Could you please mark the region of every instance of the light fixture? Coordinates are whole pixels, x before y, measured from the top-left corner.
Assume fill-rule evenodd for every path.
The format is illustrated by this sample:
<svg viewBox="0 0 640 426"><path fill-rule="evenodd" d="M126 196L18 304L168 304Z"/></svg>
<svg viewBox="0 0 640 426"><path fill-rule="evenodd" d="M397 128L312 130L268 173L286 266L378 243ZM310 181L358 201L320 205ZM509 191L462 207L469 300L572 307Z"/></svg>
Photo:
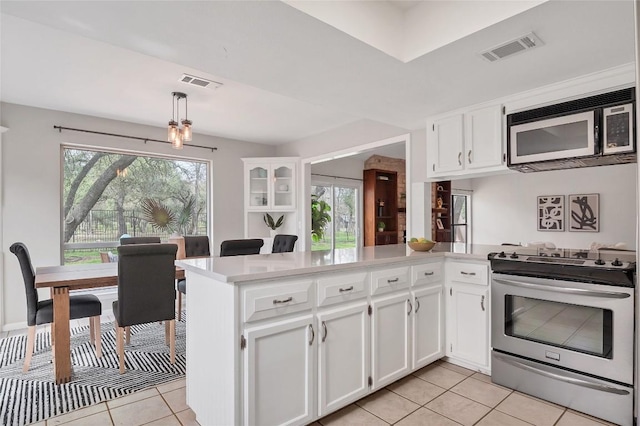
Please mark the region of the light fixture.
<svg viewBox="0 0 640 426"><path fill-rule="evenodd" d="M172 117L168 124L168 141L172 143L172 146L176 149L182 149L183 142L192 141L192 121L188 120L188 108L187 95L182 92L172 92ZM185 99L185 118L180 121L179 104L181 99ZM179 121L182 126L183 127L179 127Z"/></svg>

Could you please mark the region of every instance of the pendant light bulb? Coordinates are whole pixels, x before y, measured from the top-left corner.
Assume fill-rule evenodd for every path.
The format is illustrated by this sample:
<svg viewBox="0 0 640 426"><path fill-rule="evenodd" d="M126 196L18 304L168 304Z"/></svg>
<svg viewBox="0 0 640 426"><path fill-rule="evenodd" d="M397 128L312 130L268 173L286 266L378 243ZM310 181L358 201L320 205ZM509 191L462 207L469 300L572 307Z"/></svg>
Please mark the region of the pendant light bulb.
<svg viewBox="0 0 640 426"><path fill-rule="evenodd" d="M178 131L176 136L174 140L172 141L172 145L174 149L182 149L183 147L183 135L181 130L179 131Z"/></svg>
<svg viewBox="0 0 640 426"><path fill-rule="evenodd" d="M170 120L168 126L168 141L173 143L176 139L179 132L178 129L178 124L175 120Z"/></svg>
<svg viewBox="0 0 640 426"><path fill-rule="evenodd" d="M182 121L182 131L183 139L185 142L193 140L192 139L192 133L191 126L192 122L186 119Z"/></svg>

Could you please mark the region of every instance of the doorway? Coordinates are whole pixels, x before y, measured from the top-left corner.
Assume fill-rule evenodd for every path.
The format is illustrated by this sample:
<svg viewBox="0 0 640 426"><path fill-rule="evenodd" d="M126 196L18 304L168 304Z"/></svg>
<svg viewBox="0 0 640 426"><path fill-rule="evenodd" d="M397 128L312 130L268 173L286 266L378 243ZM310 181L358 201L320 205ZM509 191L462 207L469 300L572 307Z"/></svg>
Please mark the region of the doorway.
<svg viewBox="0 0 640 426"><path fill-rule="evenodd" d="M346 248L353 248L361 246L360 240L361 212L360 204L361 184L357 183L336 182L330 183L312 180L311 190L312 200L312 210L311 215L312 229L311 251Z"/></svg>

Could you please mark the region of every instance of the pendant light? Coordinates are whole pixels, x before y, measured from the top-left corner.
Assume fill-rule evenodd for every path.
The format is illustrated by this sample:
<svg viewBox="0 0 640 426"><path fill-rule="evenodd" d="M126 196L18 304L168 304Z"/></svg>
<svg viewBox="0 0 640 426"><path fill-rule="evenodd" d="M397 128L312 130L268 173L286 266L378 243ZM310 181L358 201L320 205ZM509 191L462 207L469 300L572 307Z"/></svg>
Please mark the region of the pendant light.
<svg viewBox="0 0 640 426"><path fill-rule="evenodd" d="M183 145L183 142L192 140L192 121L188 120L188 106L187 95L182 92L172 92L172 117L168 124L168 141L172 143L172 146L176 149L182 149ZM179 106L180 99L185 99L185 118L180 121ZM183 127L179 127L179 121L182 126Z"/></svg>

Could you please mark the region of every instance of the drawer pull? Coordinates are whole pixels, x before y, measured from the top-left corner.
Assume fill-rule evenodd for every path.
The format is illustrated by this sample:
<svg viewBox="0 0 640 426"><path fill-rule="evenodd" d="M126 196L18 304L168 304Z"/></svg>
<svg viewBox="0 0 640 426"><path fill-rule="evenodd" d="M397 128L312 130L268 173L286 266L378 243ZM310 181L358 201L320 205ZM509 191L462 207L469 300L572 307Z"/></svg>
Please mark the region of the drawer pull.
<svg viewBox="0 0 640 426"><path fill-rule="evenodd" d="M474 272L469 272L461 271L459 272L463 275L471 276L475 276L477 274Z"/></svg>
<svg viewBox="0 0 640 426"><path fill-rule="evenodd" d="M388 278L387 283L391 284L389 283L395 283L399 281L399 277L394 278L396 279L389 279Z"/></svg>
<svg viewBox="0 0 640 426"><path fill-rule="evenodd" d="M287 303L292 301L293 299L291 296L285 299L280 300L276 299L273 300L273 303L274 305Z"/></svg>
<svg viewBox="0 0 640 426"><path fill-rule="evenodd" d="M430 276L434 275L434 271L429 271L431 272L424 272L424 276Z"/></svg>
<svg viewBox="0 0 640 426"><path fill-rule="evenodd" d="M339 288L339 292L348 292L353 290L354 289L353 285L347 288Z"/></svg>
<svg viewBox="0 0 640 426"><path fill-rule="evenodd" d="M323 334L322 341L324 343L327 337L328 332L325 321L322 321Z"/></svg>

